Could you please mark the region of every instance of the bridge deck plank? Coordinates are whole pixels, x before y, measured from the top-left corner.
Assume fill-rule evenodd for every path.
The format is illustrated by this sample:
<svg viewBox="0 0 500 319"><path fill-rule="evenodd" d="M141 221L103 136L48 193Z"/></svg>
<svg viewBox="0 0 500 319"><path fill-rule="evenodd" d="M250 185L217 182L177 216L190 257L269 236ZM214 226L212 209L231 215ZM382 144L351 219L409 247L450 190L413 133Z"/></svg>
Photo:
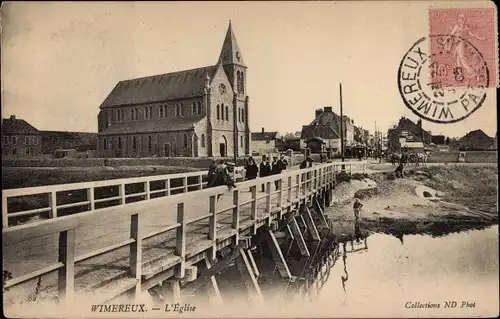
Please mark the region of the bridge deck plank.
<svg viewBox="0 0 500 319"><path fill-rule="evenodd" d="M120 287L130 285L130 281L126 280L129 266L129 248L125 247L75 264L75 289L80 293L99 287L104 291L108 291L110 285ZM4 247L4 268L12 272L15 277L34 271L57 261L57 234L40 238L25 241ZM76 256L128 239L130 220L129 215L110 214L106 212L96 218L92 221L76 230ZM143 251L142 255L143 271L147 273L149 277L161 271L170 264L177 262L178 257L174 255L175 239L175 231L171 231L164 234L158 235L143 241ZM149 212L140 215L140 232L145 235L155 230L163 228L177 222L175 205L166 207L162 202L147 204L144 209ZM188 225L187 234L187 258L207 249L211 246L209 241L205 241L208 237L208 218ZM218 230L218 240L230 237L236 231L231 229L232 211L217 214L218 221L221 226ZM188 220L192 219L207 213L209 206L208 199L194 201L185 205ZM54 272L43 276L42 281L42 290L44 295L56 295L57 289L57 277ZM30 281L13 288L9 295L27 295L34 290L35 282ZM244 226L248 228L250 215L250 204L240 207L241 224L240 229ZM218 212L232 206L232 196L230 192L222 196L218 203ZM258 218L265 216L265 198L258 200ZM245 202L251 200L251 193L247 190L241 190L240 201ZM276 208L278 201L277 194L273 194L272 199L272 205ZM116 207L116 210L129 209L125 206ZM112 283L117 280L123 284ZM282 196L286 199L286 190ZM29 259L31 263L22 263Z"/></svg>

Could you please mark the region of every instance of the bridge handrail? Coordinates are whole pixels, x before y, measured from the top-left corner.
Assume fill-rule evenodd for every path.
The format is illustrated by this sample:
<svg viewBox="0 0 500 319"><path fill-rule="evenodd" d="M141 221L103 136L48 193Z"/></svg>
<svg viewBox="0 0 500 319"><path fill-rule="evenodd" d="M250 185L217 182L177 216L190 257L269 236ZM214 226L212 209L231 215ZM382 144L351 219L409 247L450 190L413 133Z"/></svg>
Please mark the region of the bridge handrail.
<svg viewBox="0 0 500 319"><path fill-rule="evenodd" d="M152 195L163 193L166 195L159 197L170 196L172 191L181 191L185 193L190 191L190 189L202 190L207 183L203 181L203 177L208 175L208 171L193 172L172 174L157 175L131 178L114 179L101 181L95 181L32 187L2 190L2 229L9 227L9 218L23 216L34 215L47 212L49 213L49 218L58 218L58 210L67 208L88 206L86 211L92 211L96 209L94 205L108 202L117 201L120 203L110 206L117 206L132 203L127 203L127 199L131 198L144 197L144 200L150 200ZM48 206L40 208L18 211L9 213L8 199L15 197L39 195L47 194ZM57 193L61 192L87 190L87 200L65 204L58 204ZM118 196L95 198L95 189L104 187L118 187ZM144 183L144 192L126 194L126 186L140 183ZM151 182L165 181L164 188L152 190L150 188ZM172 187L170 181L182 179L182 186ZM349 166L362 164L366 166L366 162L344 162L344 164ZM190 184L188 179L194 177L198 177L197 182ZM244 167L236 167L236 173L240 173L244 172ZM336 166L343 165L340 163L330 163Z"/></svg>
<svg viewBox="0 0 500 319"><path fill-rule="evenodd" d="M340 165L350 166L351 173L353 165L362 165L365 170L365 163L359 162L345 163L340 164L334 163L320 164L307 169L285 171L284 173L238 183L237 187L231 190L233 197L233 205L227 209L217 210L217 195L227 193L228 187L222 186L164 197L153 198L148 201L142 201L123 205L123 209L117 210L115 206L80 213L2 229L3 246L10 245L23 241L59 233L59 262L53 264L24 275L6 281L4 287L9 288L51 272L58 271L58 281L65 283L59 286L59 298L70 298L74 292L75 263L81 261L128 246L130 247L130 269L132 276L141 281L141 269L142 240L172 230L176 231L176 243L175 254L180 257L181 266L179 271L183 274L185 266L186 244L186 233L187 225L206 218L209 218L209 228L208 239L217 242L217 230L216 215L225 211L232 210L232 228L239 231L240 211L240 206L247 204L240 201L240 189L250 187L252 191L252 198L251 219L255 222L262 219L257 217L257 186L266 183L266 215L271 216L271 195L278 193L278 207L282 209L282 203L285 192L288 200L291 204L293 189L299 198L307 196L316 190L334 181L334 173ZM130 238L110 246L98 249L75 257L75 232L77 228L93 220L96 215L104 213L111 215L130 216ZM177 204L177 222L159 231L149 234L144 234L139 231L139 216L147 213L148 205L160 203L164 205ZM196 198L209 198L208 213L188 221L185 214L184 203ZM281 181L279 190L271 192L271 182ZM285 177L289 183L283 188ZM297 183L292 186L293 176Z"/></svg>

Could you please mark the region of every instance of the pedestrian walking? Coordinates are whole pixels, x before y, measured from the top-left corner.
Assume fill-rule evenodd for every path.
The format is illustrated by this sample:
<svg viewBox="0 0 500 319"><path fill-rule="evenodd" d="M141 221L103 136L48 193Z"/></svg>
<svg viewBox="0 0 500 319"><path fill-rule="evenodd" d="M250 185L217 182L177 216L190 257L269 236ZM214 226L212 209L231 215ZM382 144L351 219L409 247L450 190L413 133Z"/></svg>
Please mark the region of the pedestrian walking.
<svg viewBox="0 0 500 319"><path fill-rule="evenodd" d="M359 200L360 199L356 199L353 205L354 214L356 222L359 220L360 215L360 211L363 206Z"/></svg>
<svg viewBox="0 0 500 319"><path fill-rule="evenodd" d="M395 177L398 178L403 178L403 167L404 163L403 160L400 160L399 164L395 171Z"/></svg>
<svg viewBox="0 0 500 319"><path fill-rule="evenodd" d="M262 161L259 166L259 173L261 178L266 177L271 175L271 166L268 160L266 155L263 155L262 157ZM265 186L266 185L262 184L262 192L265 192Z"/></svg>

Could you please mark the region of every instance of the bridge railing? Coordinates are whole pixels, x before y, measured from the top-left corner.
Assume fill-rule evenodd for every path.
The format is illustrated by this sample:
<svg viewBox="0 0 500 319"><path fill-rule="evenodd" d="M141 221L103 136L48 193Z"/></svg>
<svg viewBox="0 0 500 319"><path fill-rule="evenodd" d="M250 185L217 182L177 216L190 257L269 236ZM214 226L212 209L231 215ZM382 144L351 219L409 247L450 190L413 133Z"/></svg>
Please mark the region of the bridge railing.
<svg viewBox="0 0 500 319"><path fill-rule="evenodd" d="M36 216L41 216L49 219L61 216L113 206L123 205L142 200L199 190L203 189L207 185L206 179L208 171L160 175L132 178L116 179L79 183L63 184L2 190L2 228L9 227L13 219L28 218ZM242 167L238 167L235 172L240 175L243 171Z"/></svg>
<svg viewBox="0 0 500 319"><path fill-rule="evenodd" d="M37 216L43 219L49 219L114 206L129 204L138 201L149 200L153 198L200 190L206 187L206 179L208 171L160 175L79 183L63 184L2 190L2 228L10 227L13 221ZM366 165L365 162L345 162L347 168L352 174L352 165ZM235 173L243 175L245 170L241 167L237 167Z"/></svg>
<svg viewBox="0 0 500 319"><path fill-rule="evenodd" d="M114 207L109 207L7 228L2 229L3 247L55 234L59 236L58 253L58 262L34 271L13 278L4 282L4 288L12 288L49 273L57 271L57 296L60 301L73 299L75 292L75 264L128 246L129 250L129 286L122 286L122 290L114 291L115 296L105 296L110 298L121 294L135 287L136 291L149 289L158 283L152 281L144 280L142 276L142 253L143 241L168 232L175 231L175 254L178 258L176 277L183 277L186 265L187 226L191 224L205 219L209 220L207 240L211 241L214 249L217 245L218 235L217 219L221 213L232 211L231 227L238 235L242 218L241 210L243 206L250 205L250 218L252 225L265 219L271 221L271 214L274 208L282 209L285 199L291 206L294 200L300 200L333 182L335 178L335 173L340 171L340 164L331 163L317 165L307 169L286 171L280 174L239 183L237 187L231 190L233 204L229 208L218 210L217 196L227 192L227 187L223 186L159 198L129 204L118 210ZM99 214L104 214L111 218L129 216L130 237L117 243L80 255L75 254L77 228L93 221ZM162 229L146 234L140 230L141 217L148 213L148 205L154 201L166 207L174 204L177 208L177 221ZM195 201L202 201L208 199L209 204L205 213L188 221L184 203ZM358 162L346 163L346 170L351 172L364 171L365 163ZM240 189L251 189L251 200L241 201ZM257 202L265 198L265 207L264 216L257 211ZM263 182L265 186L265 195L257 196L257 189ZM276 206L272 205L272 198L276 193L278 200ZM272 191L272 184L277 181L277 191ZM148 179L139 178L142 183ZM34 262L29 260L23 260L27 263ZM50 191L60 190L57 188Z"/></svg>

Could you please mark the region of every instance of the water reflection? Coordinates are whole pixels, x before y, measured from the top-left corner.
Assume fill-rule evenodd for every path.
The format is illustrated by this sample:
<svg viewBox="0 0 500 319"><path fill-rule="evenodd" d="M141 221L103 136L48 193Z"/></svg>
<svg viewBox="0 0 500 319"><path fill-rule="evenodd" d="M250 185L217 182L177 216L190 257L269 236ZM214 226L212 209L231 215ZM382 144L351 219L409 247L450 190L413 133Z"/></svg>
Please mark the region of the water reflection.
<svg viewBox="0 0 500 319"><path fill-rule="evenodd" d="M341 247L342 266L334 267L330 279L324 286L315 302L315 307L324 309L328 313L339 313L345 309L350 316L365 316L371 313L380 316L409 316L414 317L463 315L470 316L498 313L499 278L498 273L499 256L498 251L498 225L487 229L451 234L440 237L424 235L408 235L403 231L395 232L389 236L384 234L376 233L370 235L370 248L368 252L367 237L345 242ZM406 309L404 305L409 302L441 304L440 311ZM444 302L450 300L475 302L475 308L465 309L444 309ZM363 224L357 226L363 232ZM335 305L344 307L337 309ZM350 296L347 304L348 292ZM337 284L340 278L341 285ZM349 268L347 261L349 256Z"/></svg>

